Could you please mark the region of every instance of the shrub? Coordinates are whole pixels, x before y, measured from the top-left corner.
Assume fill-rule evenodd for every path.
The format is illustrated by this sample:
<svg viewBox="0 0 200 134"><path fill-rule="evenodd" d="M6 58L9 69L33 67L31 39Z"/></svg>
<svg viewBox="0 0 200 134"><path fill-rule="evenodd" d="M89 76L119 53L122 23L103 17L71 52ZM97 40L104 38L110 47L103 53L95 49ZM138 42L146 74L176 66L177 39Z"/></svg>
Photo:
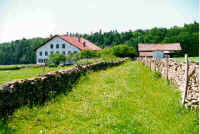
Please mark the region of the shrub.
<svg viewBox="0 0 200 134"><path fill-rule="evenodd" d="M66 61L70 62L71 63L78 61L78 60L82 58L80 58L80 53L74 53L76 54L71 53L66 56Z"/></svg>
<svg viewBox="0 0 200 134"><path fill-rule="evenodd" d="M79 53L71 53L66 56L66 60L71 63L73 63L77 62L77 64L84 62L85 62L89 61L85 59L89 59L99 57L99 52L98 51L90 50L83 50Z"/></svg>
<svg viewBox="0 0 200 134"><path fill-rule="evenodd" d="M98 51L98 55L101 57L110 57L114 56L112 49L113 48L105 48L100 51Z"/></svg>
<svg viewBox="0 0 200 134"><path fill-rule="evenodd" d="M97 59L82 59L76 62L78 63L76 64L81 65L85 65L94 63L100 60L101 59L95 60Z"/></svg>
<svg viewBox="0 0 200 134"><path fill-rule="evenodd" d="M53 66L51 65L55 64L55 66L59 65L60 62L64 61L65 63L66 57L62 54L51 54L49 55L48 66Z"/></svg>
<svg viewBox="0 0 200 134"><path fill-rule="evenodd" d="M48 61L48 67L57 67L57 65L53 63L49 63Z"/></svg>
<svg viewBox="0 0 200 134"><path fill-rule="evenodd" d="M90 58L99 57L99 53L97 51L91 50L82 50L80 53L80 58Z"/></svg>
<svg viewBox="0 0 200 134"><path fill-rule="evenodd" d="M136 49L130 46L126 45L116 45L118 46L114 46L113 49L113 54L118 57L129 57L133 58L133 57L137 56L137 52Z"/></svg>

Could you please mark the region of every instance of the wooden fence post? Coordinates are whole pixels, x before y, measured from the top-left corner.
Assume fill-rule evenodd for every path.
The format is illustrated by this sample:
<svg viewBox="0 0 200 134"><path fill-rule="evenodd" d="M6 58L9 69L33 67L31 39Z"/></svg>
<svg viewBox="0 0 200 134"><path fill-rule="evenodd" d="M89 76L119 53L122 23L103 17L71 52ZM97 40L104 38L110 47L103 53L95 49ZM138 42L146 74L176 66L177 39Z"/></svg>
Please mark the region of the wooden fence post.
<svg viewBox="0 0 200 134"><path fill-rule="evenodd" d="M145 57L145 66L147 66L147 61L146 63L147 59L146 61L146 55Z"/></svg>
<svg viewBox="0 0 200 134"><path fill-rule="evenodd" d="M155 73L157 70L157 58L155 58Z"/></svg>
<svg viewBox="0 0 200 134"><path fill-rule="evenodd" d="M184 88L184 92L182 102L182 104L185 104L185 99L187 96L188 82L188 68L189 70L188 61L188 56L189 55L185 54L185 79Z"/></svg>
<svg viewBox="0 0 200 134"><path fill-rule="evenodd" d="M150 70L152 70L151 67L151 59L149 60L150 64Z"/></svg>
<svg viewBox="0 0 200 134"><path fill-rule="evenodd" d="M45 70L46 64L45 62L42 66L42 75L44 75L45 74Z"/></svg>
<svg viewBox="0 0 200 134"><path fill-rule="evenodd" d="M166 78L168 82L168 60L169 56L167 54L166 61Z"/></svg>
<svg viewBox="0 0 200 134"><path fill-rule="evenodd" d="M156 59L154 57L154 73L156 70Z"/></svg>

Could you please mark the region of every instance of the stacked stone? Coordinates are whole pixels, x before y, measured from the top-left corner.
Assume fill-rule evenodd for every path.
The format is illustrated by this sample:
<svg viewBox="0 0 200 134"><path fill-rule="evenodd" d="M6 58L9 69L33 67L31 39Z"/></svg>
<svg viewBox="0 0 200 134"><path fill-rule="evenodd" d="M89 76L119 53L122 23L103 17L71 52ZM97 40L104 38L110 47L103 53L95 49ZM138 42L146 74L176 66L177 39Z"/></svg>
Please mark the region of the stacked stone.
<svg viewBox="0 0 200 134"><path fill-rule="evenodd" d="M186 101L186 105L187 107L198 108L199 102L199 66L197 64L193 63L191 63L189 68L189 72L188 79L189 79L188 84L188 89Z"/></svg>
<svg viewBox="0 0 200 134"><path fill-rule="evenodd" d="M197 109L199 105L199 64L197 63L191 63L189 64L188 83L188 90L187 95L185 100L185 104L188 108L189 107ZM182 93L182 95L183 95L185 88L185 69L186 64L183 62L177 62L171 59L169 59L168 62L168 79L174 84L175 84ZM150 58L146 58L138 57L137 60L142 62L147 65L150 66L152 71L157 71L161 72L162 76L166 78L167 73L166 72L167 68L166 63L166 59L161 59L161 60Z"/></svg>
<svg viewBox="0 0 200 134"><path fill-rule="evenodd" d="M17 81L9 82L0 87L0 113L2 114L6 114L9 112L11 112L16 108L22 105L28 104L30 105L37 104L41 104L55 96L55 95L67 90L71 90L72 85L77 81L82 74L83 73L89 70L95 71L108 68L109 67L118 65L122 63L128 59L126 57L118 61L106 62L100 62L92 64L81 66L77 66L66 70L62 70L48 73L42 76L41 76L34 78L22 80Z"/></svg>

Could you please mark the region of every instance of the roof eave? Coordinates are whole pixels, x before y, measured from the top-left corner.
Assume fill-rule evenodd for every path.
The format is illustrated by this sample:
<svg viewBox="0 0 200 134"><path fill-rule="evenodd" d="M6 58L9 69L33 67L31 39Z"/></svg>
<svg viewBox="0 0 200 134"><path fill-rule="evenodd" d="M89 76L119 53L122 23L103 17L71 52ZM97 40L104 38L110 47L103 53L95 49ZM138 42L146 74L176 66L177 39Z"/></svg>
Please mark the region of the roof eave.
<svg viewBox="0 0 200 134"><path fill-rule="evenodd" d="M36 50L43 46L48 42L50 41L57 36L59 35L55 35L43 43L39 46L34 49L34 51L38 51Z"/></svg>

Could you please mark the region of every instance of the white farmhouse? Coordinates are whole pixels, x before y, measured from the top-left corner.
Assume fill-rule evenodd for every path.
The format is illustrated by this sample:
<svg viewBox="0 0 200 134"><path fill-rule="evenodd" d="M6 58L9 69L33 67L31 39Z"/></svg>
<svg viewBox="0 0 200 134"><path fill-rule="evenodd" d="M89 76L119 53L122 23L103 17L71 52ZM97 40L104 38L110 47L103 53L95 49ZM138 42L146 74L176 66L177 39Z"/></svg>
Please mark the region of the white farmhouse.
<svg viewBox="0 0 200 134"><path fill-rule="evenodd" d="M65 35L57 35L53 36L47 41L43 44L42 44L37 48L35 49L36 53L36 63L39 64L43 64L48 60L48 56L49 54L53 54L58 53L66 55L70 53L77 53L81 51L82 50L101 50L101 48L92 43L85 39L80 37L69 36Z"/></svg>

